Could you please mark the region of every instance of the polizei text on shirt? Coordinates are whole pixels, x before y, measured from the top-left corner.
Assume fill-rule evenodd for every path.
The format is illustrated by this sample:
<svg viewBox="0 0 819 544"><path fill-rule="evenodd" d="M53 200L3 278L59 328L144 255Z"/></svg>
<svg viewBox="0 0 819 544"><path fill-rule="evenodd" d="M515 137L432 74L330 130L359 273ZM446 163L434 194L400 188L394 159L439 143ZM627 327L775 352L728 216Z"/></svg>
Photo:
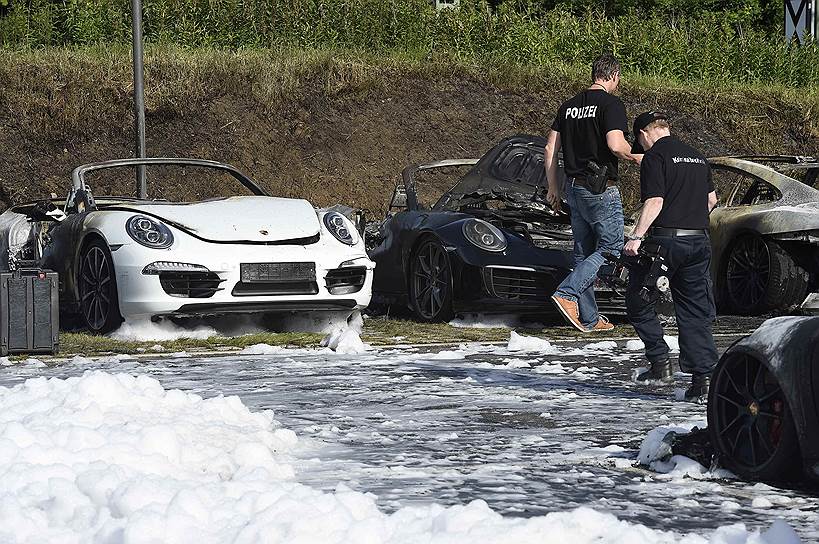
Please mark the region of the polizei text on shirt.
<svg viewBox="0 0 819 544"><path fill-rule="evenodd" d="M582 119L595 117L598 107L597 105L589 105L591 106L579 107L581 108L576 107L566 108L566 119L572 118L573 119Z"/></svg>

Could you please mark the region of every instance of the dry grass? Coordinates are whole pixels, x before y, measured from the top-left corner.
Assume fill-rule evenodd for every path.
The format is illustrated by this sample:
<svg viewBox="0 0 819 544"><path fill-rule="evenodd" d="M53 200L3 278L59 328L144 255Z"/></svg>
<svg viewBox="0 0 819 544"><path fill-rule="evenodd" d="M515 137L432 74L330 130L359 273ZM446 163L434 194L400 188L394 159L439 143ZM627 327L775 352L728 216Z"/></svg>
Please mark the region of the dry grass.
<svg viewBox="0 0 819 544"><path fill-rule="evenodd" d="M327 96L380 91L402 77L461 77L475 79L506 92L526 92L535 89L552 89L562 96L586 84L586 74L563 64L536 66L459 62L446 58L421 60L398 54L386 57L354 52L319 50L258 49L231 51L212 49L188 49L171 46L151 46L146 51L146 104L151 112L193 113L196 105L219 96L231 95L251 98L269 114L278 111L284 103L295 101L307 88ZM123 47L93 47L77 49L61 48L14 51L0 48L0 106L27 128L48 135L86 131L90 126L130 128L129 110L132 91L130 52ZM796 89L778 85L742 84L691 84L626 73L623 93L628 100L647 106L675 104L681 111L711 119L739 132L748 144L758 147L770 121L807 129L807 133L819 137L819 87Z"/></svg>
<svg viewBox="0 0 819 544"><path fill-rule="evenodd" d="M264 181L277 195L306 197L319 206L342 202L369 209L379 217L402 167L411 162L454 156L479 156L502 135L514 131L545 132L558 102L586 84L586 73L558 63L527 66L488 61L478 64L442 56L421 59L407 54L378 55L352 51L277 49L227 50L149 46L146 55L146 97L151 137L156 138L152 153L211 157L232 162ZM78 49L0 50L0 142L6 154L0 195L6 203L23 201L41 192L64 192L66 176L78 163L109 158L129 149L132 130L130 54L126 48L98 46ZM819 87L801 89L753 84L692 84L627 73L622 94L631 115L646 109L665 109L675 118L675 130L707 153L731 151L812 154L819 152ZM399 96L413 111L378 120L360 118L365 109L371 116L383 96ZM637 202L636 169L625 168L623 195L628 209ZM471 95L438 100L437 110L425 110L425 99L440 88ZM492 102L533 108L534 114L514 110L506 115ZM458 103L477 100L489 106L482 111L466 110ZM68 153L59 163L51 159L54 149ZM275 135L265 144L253 143L266 135ZM432 122L426 130L419 123L428 116ZM446 147L433 143L437 138L447 142ZM227 103L226 113L213 112ZM241 124L243 132L228 132Z"/></svg>

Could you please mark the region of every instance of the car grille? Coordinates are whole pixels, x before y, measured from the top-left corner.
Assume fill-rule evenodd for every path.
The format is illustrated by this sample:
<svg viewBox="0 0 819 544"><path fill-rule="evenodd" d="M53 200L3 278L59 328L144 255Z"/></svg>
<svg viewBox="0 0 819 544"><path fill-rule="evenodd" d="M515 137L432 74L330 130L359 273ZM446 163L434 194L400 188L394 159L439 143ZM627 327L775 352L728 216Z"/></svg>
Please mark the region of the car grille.
<svg viewBox="0 0 819 544"><path fill-rule="evenodd" d="M160 283L163 289L168 295L176 297L195 298L210 298L218 291L223 290L219 286L222 281L216 273L212 272L161 272L159 275Z"/></svg>
<svg viewBox="0 0 819 544"><path fill-rule="evenodd" d="M362 289L366 279L366 267L346 267L329 271L325 279L327 288L330 294L336 295L356 293Z"/></svg>
<svg viewBox="0 0 819 544"><path fill-rule="evenodd" d="M266 296L289 295L312 295L318 293L318 285L316 279L315 263L309 262L286 262L284 263L244 263L240 264L241 281L236 284L232 292L233 296Z"/></svg>
<svg viewBox="0 0 819 544"><path fill-rule="evenodd" d="M507 300L546 300L551 294L551 285L549 273L503 268L488 267L483 270L485 286L490 295Z"/></svg>

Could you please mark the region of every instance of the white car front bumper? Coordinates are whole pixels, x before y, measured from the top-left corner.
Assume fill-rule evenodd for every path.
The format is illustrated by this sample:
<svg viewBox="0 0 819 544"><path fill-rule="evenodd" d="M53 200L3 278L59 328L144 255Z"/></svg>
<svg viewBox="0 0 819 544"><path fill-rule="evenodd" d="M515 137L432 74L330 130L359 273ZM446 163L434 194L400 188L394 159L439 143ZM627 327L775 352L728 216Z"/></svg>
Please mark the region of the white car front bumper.
<svg viewBox="0 0 819 544"><path fill-rule="evenodd" d="M263 245L210 243L188 236L178 236L173 246L166 250L151 249L136 243L130 243L111 248L116 274L120 312L124 318L140 317L216 315L234 313L313 312L349 312L366 308L371 298L374 263L367 257L362 243L352 247L340 243L330 236L322 236L318 242L304 246L286 245ZM168 289L169 279L181 276L144 274L145 265L155 262L172 262L203 266L218 277L218 290L206 296L184 296L184 290ZM241 263L315 263L315 281L292 281L288 284L285 278L276 278L276 282L241 282ZM362 287L354 292L333 294L327 281L328 272L342 268L347 272L356 269L365 274ZM184 278L173 285L184 286Z"/></svg>

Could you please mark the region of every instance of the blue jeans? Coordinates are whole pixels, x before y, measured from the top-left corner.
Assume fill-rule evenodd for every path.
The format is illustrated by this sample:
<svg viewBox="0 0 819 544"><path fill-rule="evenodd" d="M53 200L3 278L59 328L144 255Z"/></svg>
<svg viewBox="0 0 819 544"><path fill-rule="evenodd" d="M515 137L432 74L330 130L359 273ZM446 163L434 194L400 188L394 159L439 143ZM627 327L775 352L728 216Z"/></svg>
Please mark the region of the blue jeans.
<svg viewBox="0 0 819 544"><path fill-rule="evenodd" d="M599 319L599 315L593 287L599 269L605 261L604 254L619 256L624 244L624 219L621 199L618 187L609 187L603 194L593 194L586 188L567 183L566 188L567 201L571 211L571 220L574 242L574 253L575 267L557 288L555 295L578 303L580 322L587 328L595 327Z"/></svg>
<svg viewBox="0 0 819 544"><path fill-rule="evenodd" d="M686 372L709 375L718 361L718 356L712 332L712 325L716 315L710 271L711 249L709 236L666 237L652 236L650 240L666 248L666 261L677 322L680 352L679 363L682 370ZM630 270L629 283L626 293L626 303L629 319L645 345L646 358L653 363L669 359L669 348L663 337L663 329L655 310L656 301L646 302L638 296L648 269L634 268Z"/></svg>

